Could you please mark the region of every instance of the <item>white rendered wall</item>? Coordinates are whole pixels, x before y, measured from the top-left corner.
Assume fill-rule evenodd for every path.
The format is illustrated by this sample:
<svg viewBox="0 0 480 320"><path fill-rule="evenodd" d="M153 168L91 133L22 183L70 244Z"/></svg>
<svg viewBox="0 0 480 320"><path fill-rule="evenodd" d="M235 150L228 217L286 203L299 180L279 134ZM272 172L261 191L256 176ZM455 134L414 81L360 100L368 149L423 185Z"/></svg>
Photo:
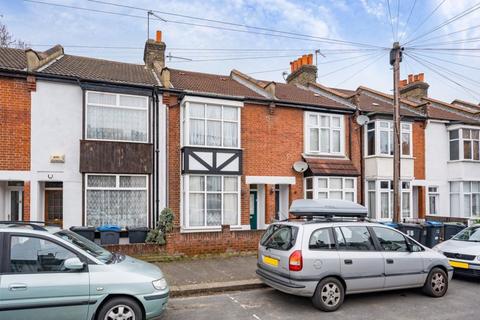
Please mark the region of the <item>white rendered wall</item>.
<svg viewBox="0 0 480 320"><path fill-rule="evenodd" d="M74 225L82 225L82 176L79 170L79 155L82 130L82 108L83 94L81 88L75 84L68 84L38 80L36 92L32 92L31 125L31 214L31 220L44 220L43 182L50 181L63 182L63 209L64 229ZM50 157L55 154L65 156L65 163L50 163Z"/></svg>

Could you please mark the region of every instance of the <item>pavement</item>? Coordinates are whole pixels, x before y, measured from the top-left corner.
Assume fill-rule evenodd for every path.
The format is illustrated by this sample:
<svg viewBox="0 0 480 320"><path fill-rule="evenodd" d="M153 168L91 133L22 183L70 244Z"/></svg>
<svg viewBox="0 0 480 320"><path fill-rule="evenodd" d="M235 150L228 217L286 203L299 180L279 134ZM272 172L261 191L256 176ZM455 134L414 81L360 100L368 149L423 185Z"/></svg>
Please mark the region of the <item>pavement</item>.
<svg viewBox="0 0 480 320"><path fill-rule="evenodd" d="M375 319L402 320L431 319L440 320L463 319L479 319L480 291L480 280L464 278L454 278L445 297L436 299L423 295L419 289L352 295L347 296L343 305L338 311L331 313L320 312L312 306L310 299L288 295L269 288L243 291L229 292L205 296L180 297L170 299L166 313L162 316L162 320L178 320L182 319L209 320L274 320L278 319L287 320L291 319L314 320L348 320Z"/></svg>
<svg viewBox="0 0 480 320"><path fill-rule="evenodd" d="M255 272L256 268L256 254L250 254L248 255L226 257L216 256L208 258L190 259L168 262L161 262L157 264L164 273L171 290L171 296L186 296L198 294L209 294L219 292L252 289L265 287L256 276Z"/></svg>

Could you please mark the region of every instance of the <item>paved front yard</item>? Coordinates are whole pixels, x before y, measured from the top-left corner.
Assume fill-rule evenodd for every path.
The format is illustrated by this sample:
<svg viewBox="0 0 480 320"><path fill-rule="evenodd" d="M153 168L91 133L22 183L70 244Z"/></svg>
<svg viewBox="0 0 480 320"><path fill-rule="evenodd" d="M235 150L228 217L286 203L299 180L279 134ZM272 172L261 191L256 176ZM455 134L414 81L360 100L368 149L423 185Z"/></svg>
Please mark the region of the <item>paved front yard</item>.
<svg viewBox="0 0 480 320"><path fill-rule="evenodd" d="M334 313L324 313L313 308L309 299L287 295L271 289L262 289L206 296L171 299L166 313L162 319L167 320L187 319L204 320L230 320L253 319L257 320L286 319L304 320L333 319L343 320L372 319L406 319L410 320L419 319L449 320L454 319L479 319L480 291L480 281L461 279L454 279L451 283L447 295L443 298L435 299L424 296L419 290L408 290L347 296L344 304L340 310Z"/></svg>

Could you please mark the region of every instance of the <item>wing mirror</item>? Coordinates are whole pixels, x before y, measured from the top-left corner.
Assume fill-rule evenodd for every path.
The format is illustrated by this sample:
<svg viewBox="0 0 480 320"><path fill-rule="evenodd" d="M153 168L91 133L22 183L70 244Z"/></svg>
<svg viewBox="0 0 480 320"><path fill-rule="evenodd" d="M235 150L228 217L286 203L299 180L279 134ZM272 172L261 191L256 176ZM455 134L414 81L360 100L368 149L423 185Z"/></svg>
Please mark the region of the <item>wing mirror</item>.
<svg viewBox="0 0 480 320"><path fill-rule="evenodd" d="M74 258L70 258L64 261L64 267L68 270L80 270L84 269L85 265L85 263L81 261L78 257L72 257Z"/></svg>

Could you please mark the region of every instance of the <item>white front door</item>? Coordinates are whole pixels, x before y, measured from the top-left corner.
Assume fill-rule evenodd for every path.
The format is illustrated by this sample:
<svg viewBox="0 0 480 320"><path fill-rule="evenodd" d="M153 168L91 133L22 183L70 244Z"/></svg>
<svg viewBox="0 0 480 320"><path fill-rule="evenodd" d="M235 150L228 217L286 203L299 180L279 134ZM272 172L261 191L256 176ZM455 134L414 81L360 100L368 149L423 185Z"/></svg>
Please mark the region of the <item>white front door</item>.
<svg viewBox="0 0 480 320"><path fill-rule="evenodd" d="M23 187L9 187L7 190L6 209L7 217L7 221L22 221L23 215Z"/></svg>
<svg viewBox="0 0 480 320"><path fill-rule="evenodd" d="M278 184L280 185L275 185L275 216L279 221L288 219L289 213L289 185L287 184Z"/></svg>

